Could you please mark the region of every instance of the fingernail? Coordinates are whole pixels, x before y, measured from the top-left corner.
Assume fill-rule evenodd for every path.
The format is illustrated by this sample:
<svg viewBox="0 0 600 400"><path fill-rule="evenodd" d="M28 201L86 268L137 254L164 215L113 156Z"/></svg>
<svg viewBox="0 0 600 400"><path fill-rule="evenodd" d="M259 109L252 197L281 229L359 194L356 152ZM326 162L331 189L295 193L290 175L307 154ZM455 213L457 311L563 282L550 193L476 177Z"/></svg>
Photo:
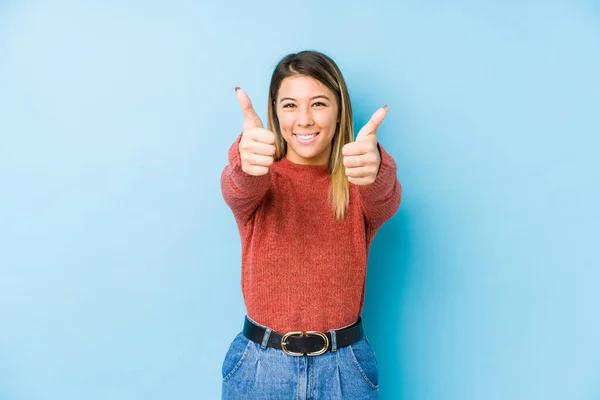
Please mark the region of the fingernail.
<svg viewBox="0 0 600 400"><path fill-rule="evenodd" d="M387 103L386 106L385 104L383 108L387 111L389 107L388 107Z"/></svg>
<svg viewBox="0 0 600 400"><path fill-rule="evenodd" d="M235 87L235 92L237 93L240 89L240 87L238 86Z"/></svg>

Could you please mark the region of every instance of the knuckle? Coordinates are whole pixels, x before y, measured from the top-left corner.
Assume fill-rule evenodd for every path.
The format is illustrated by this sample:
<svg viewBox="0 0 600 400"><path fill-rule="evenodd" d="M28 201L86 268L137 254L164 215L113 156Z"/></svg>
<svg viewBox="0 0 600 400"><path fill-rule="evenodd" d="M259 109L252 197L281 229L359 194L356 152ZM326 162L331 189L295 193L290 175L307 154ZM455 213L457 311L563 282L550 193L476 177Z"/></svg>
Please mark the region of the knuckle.
<svg viewBox="0 0 600 400"><path fill-rule="evenodd" d="M276 136L273 132L269 131L266 132L268 132L267 135L265 135L267 143L272 144L274 144L276 141Z"/></svg>

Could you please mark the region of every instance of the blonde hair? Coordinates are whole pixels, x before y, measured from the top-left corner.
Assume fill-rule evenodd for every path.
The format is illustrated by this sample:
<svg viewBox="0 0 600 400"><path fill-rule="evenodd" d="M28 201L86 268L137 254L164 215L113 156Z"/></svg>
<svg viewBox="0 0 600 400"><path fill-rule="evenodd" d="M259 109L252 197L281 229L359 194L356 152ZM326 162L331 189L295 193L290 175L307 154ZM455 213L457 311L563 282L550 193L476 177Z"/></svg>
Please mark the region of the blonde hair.
<svg viewBox="0 0 600 400"><path fill-rule="evenodd" d="M277 116L275 103L282 81L286 78L299 75L303 75L311 77L322 83L334 93L339 107L339 121L332 142L332 149L329 162L329 172L331 179L329 194L329 199L332 206L332 210L338 219L343 219L349 203L349 183L345 174L342 151L344 145L354 141L354 131L352 111L348 90L340 69L332 59L323 53L308 50L297 53L290 54L281 59L273 71L269 90L268 103L268 129L276 134L276 150L274 158L278 160L285 156L287 152L287 145L281 133L279 121Z"/></svg>

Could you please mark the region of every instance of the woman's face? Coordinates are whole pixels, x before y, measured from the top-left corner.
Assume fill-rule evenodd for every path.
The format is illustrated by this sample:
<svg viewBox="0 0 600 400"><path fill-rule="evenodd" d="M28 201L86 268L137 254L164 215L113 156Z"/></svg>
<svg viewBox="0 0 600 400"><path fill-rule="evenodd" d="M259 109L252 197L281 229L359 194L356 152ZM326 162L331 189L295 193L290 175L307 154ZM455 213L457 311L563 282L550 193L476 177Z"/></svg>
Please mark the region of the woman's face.
<svg viewBox="0 0 600 400"><path fill-rule="evenodd" d="M281 132L287 144L287 152L286 156L292 163L310 165L321 165L328 164L332 146L332 140L336 131L339 109L335 94L318 80L304 75L297 75L292 77L285 78L280 85L275 106Z"/></svg>

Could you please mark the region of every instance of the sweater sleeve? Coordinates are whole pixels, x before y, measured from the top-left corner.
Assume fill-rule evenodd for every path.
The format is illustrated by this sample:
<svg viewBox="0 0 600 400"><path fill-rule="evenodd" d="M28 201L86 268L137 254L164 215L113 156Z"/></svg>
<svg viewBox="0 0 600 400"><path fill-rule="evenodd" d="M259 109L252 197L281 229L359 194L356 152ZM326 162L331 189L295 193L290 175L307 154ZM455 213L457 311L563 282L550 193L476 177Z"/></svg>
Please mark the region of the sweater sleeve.
<svg viewBox="0 0 600 400"><path fill-rule="evenodd" d="M381 162L377 176L375 180L372 184L363 186L358 186L364 213L369 227L371 231L376 231L388 220L396 213L400 205L402 193L402 188L397 176L397 167L395 162L391 155L378 143L378 147L381 158Z"/></svg>
<svg viewBox="0 0 600 400"><path fill-rule="evenodd" d="M271 183L271 172L261 176L256 176L250 175L243 171L239 151L239 145L241 138L241 133L238 138L231 146L228 153L228 159L229 163L222 172L221 177L221 188L223 197L226 203L231 209L238 224L242 225L249 220L270 187Z"/></svg>

